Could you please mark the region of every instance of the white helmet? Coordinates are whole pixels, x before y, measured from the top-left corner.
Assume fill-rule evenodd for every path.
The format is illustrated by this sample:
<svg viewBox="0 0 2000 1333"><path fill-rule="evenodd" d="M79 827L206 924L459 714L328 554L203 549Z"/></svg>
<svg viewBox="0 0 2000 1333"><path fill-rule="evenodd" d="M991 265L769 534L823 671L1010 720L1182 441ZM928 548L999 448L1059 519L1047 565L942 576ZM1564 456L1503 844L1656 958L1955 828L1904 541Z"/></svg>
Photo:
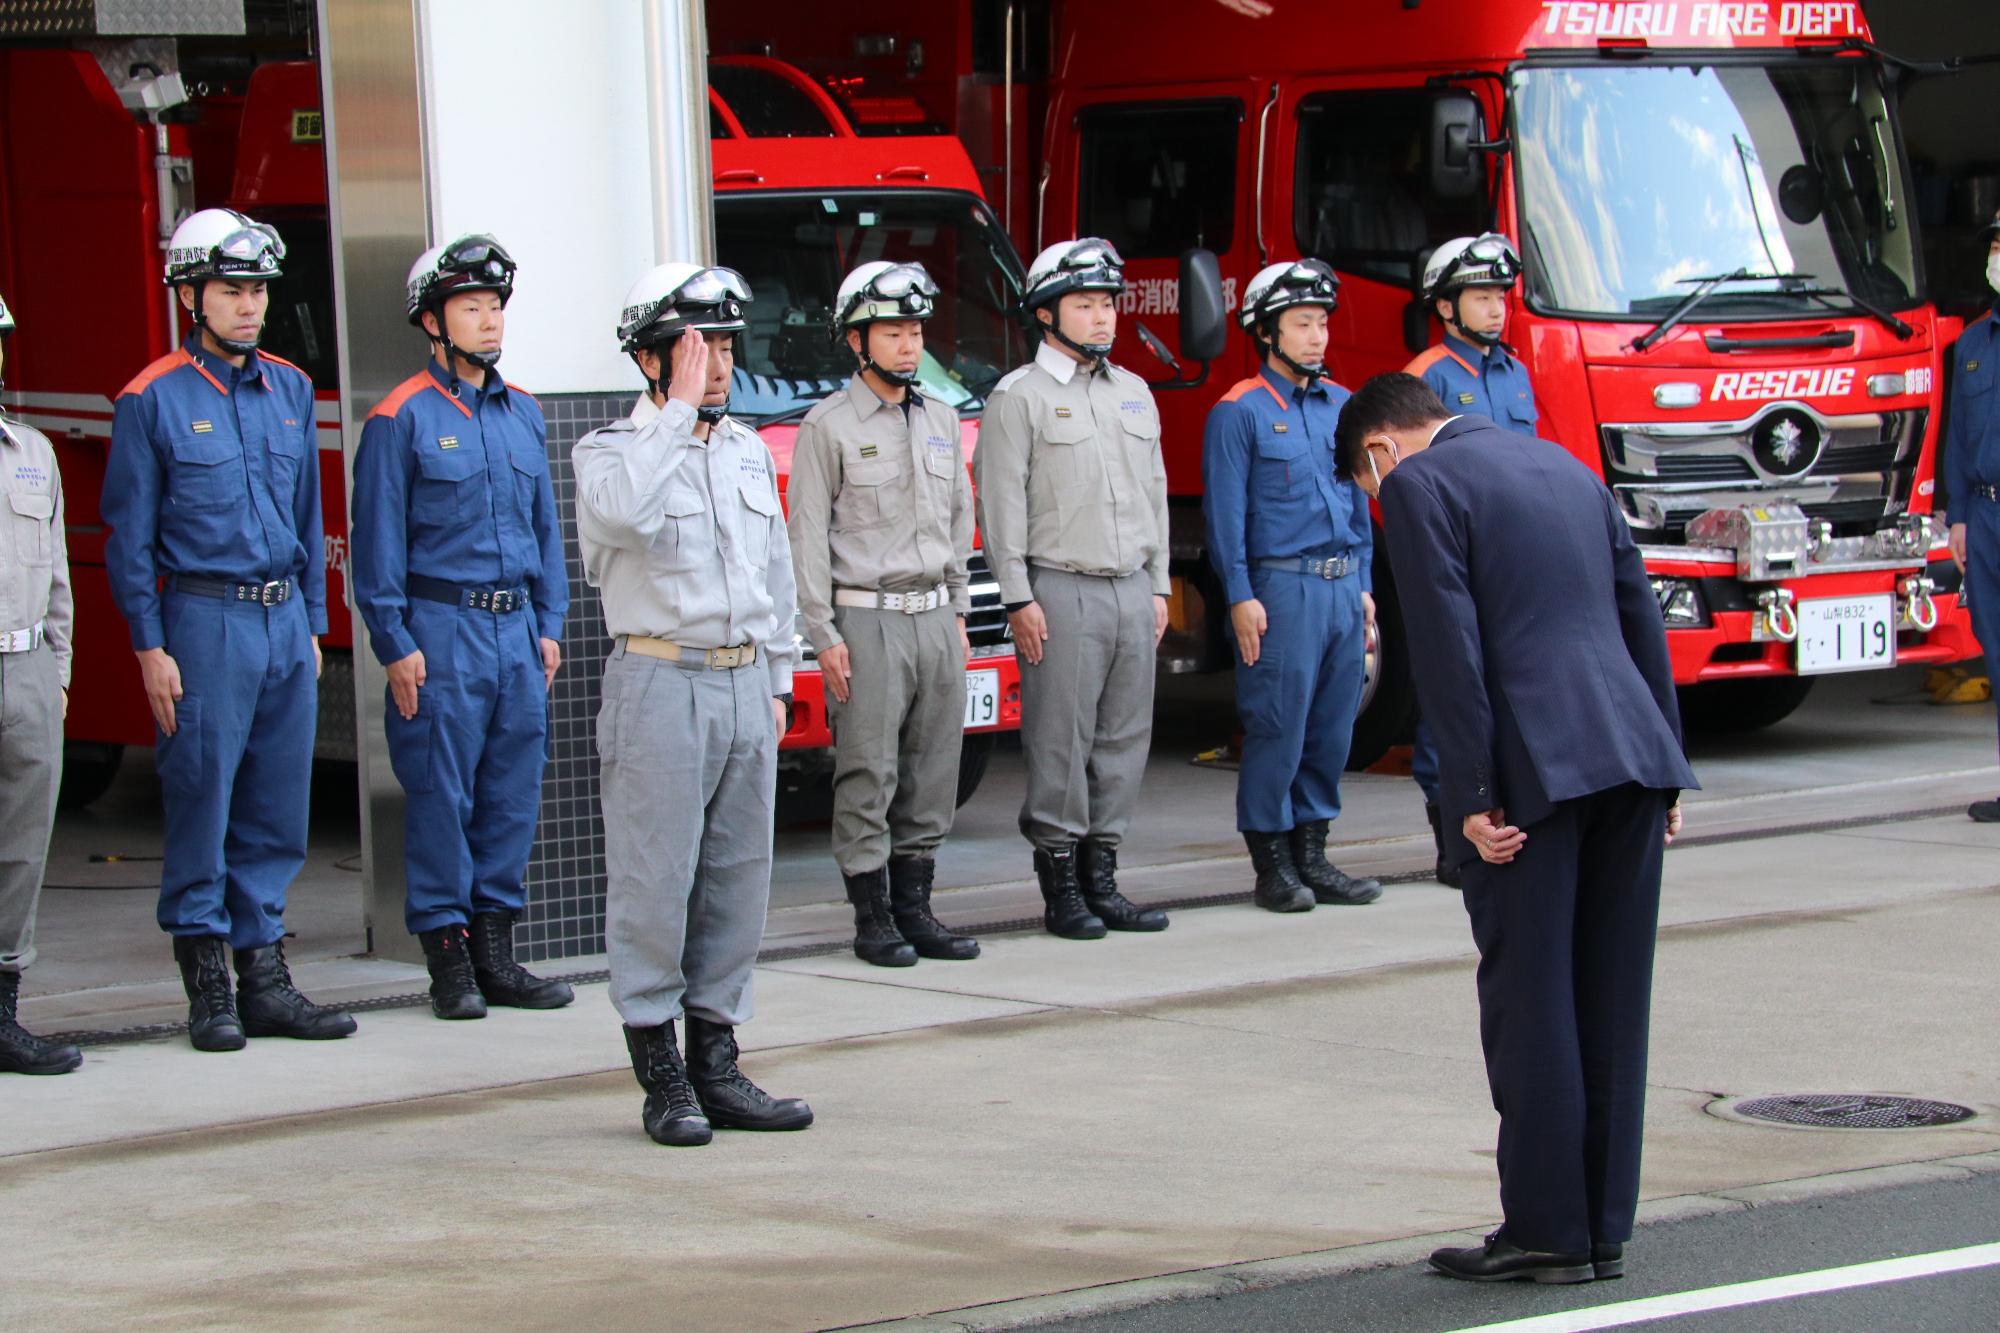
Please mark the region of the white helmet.
<svg viewBox="0 0 2000 1333"><path fill-rule="evenodd" d="M1023 309L1033 310L1049 304L1071 291L1100 290L1116 293L1124 291L1123 259L1110 242L1097 238L1086 237L1050 245L1039 253L1029 268Z"/></svg>
<svg viewBox="0 0 2000 1333"><path fill-rule="evenodd" d="M616 333L622 350L629 354L672 340L689 328L706 332L738 332L748 327L743 308L752 298L746 281L733 269L670 261L646 271L627 292Z"/></svg>
<svg viewBox="0 0 2000 1333"><path fill-rule="evenodd" d="M1238 319L1245 331L1269 326L1267 321L1289 307L1307 305L1323 306L1330 312L1337 308L1340 280L1329 265L1320 259L1307 258L1295 261L1272 264L1259 271L1246 286Z"/></svg>
<svg viewBox="0 0 2000 1333"><path fill-rule="evenodd" d="M490 235L473 233L427 250L413 264L406 281L406 304L408 321L419 328L424 311L440 312L444 300L457 293L481 290L498 291L503 307L511 295L517 266L503 246Z"/></svg>
<svg viewBox="0 0 2000 1333"><path fill-rule="evenodd" d="M178 224L171 236L162 279L169 286L221 278L265 281L281 277L285 245L275 229L228 208L214 208L196 211Z"/></svg>
<svg viewBox="0 0 2000 1333"><path fill-rule="evenodd" d="M1460 237L1447 241L1434 251L1425 266L1422 285L1425 299L1431 301L1448 298L1469 285L1512 288L1521 270L1521 261L1513 243L1501 234L1489 232L1476 237Z"/></svg>
<svg viewBox="0 0 2000 1333"><path fill-rule="evenodd" d="M836 331L864 325L875 320L928 319L933 315L939 288L920 262L898 263L878 260L860 265L847 275L839 287L835 301Z"/></svg>
<svg viewBox="0 0 2000 1333"><path fill-rule="evenodd" d="M0 297L0 337L5 337L14 331L16 326L15 321L3 297Z"/></svg>

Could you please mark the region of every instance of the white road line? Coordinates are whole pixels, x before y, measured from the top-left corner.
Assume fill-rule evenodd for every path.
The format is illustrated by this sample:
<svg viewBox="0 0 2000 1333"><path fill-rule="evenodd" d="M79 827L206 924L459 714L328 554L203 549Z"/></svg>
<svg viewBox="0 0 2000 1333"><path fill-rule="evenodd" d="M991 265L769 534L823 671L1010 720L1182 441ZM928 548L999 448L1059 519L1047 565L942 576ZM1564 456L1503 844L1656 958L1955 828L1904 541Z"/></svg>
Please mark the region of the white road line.
<svg viewBox="0 0 2000 1333"><path fill-rule="evenodd" d="M1454 1333L1582 1333L1698 1313L2000 1265L2000 1242L1909 1256L1623 1302L1460 1329Z"/></svg>

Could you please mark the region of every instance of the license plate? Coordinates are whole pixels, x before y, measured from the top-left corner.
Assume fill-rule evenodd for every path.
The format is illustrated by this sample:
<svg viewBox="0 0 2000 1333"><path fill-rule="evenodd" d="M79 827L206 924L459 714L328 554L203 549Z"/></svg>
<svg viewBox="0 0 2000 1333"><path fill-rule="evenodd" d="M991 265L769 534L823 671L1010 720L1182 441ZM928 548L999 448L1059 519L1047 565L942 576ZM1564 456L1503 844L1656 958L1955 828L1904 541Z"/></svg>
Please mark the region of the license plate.
<svg viewBox="0 0 2000 1333"><path fill-rule="evenodd" d="M999 671L968 671L966 681L966 700L963 726L967 729L996 725L999 721L1000 692L999 691Z"/></svg>
<svg viewBox="0 0 2000 1333"><path fill-rule="evenodd" d="M1896 663L1895 598L1884 595L1806 600L1796 604L1798 627L1796 669L1802 675L1887 668Z"/></svg>

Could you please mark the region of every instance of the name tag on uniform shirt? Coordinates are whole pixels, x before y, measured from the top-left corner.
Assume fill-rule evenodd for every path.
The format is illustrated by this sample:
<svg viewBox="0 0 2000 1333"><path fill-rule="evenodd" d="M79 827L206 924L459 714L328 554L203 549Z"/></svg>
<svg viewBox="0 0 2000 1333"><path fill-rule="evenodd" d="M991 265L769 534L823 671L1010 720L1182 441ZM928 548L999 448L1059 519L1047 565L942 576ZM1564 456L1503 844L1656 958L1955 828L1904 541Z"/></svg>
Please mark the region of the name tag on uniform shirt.
<svg viewBox="0 0 2000 1333"><path fill-rule="evenodd" d="M457 437L453 436L438 437L437 443L440 450L449 450L459 448L459 442Z"/></svg>
<svg viewBox="0 0 2000 1333"><path fill-rule="evenodd" d="M213 426L211 420L192 420L191 425L192 432L200 434L212 432Z"/></svg>
<svg viewBox="0 0 2000 1333"><path fill-rule="evenodd" d="M945 436L932 435L928 437L927 444L932 451L942 455L948 455L951 450L951 441Z"/></svg>
<svg viewBox="0 0 2000 1333"><path fill-rule="evenodd" d="M1470 392L1462 392L1457 395L1458 401L1462 405L1473 405L1476 401L1476 397L1474 393Z"/></svg>
<svg viewBox="0 0 2000 1333"><path fill-rule="evenodd" d="M766 479L767 473L766 467L762 459L752 456L746 456L739 461L740 471L746 479L760 482Z"/></svg>
<svg viewBox="0 0 2000 1333"><path fill-rule="evenodd" d="M1054 415L1058 418L1069 418L1073 415L1071 409L1066 407L1058 406L1054 408ZM1976 368L1976 362L1973 367Z"/></svg>
<svg viewBox="0 0 2000 1333"><path fill-rule="evenodd" d="M46 490L50 480L47 470L36 465L23 463L16 465L14 474L17 483L33 491Z"/></svg>
<svg viewBox="0 0 2000 1333"><path fill-rule="evenodd" d="M1280 435L1288 434L1288 425L1284 423L1273 423L1273 433Z"/></svg>
<svg viewBox="0 0 2000 1333"><path fill-rule="evenodd" d="M1138 400L1123 400L1120 405L1122 410L1134 413L1143 413L1146 408L1145 402Z"/></svg>

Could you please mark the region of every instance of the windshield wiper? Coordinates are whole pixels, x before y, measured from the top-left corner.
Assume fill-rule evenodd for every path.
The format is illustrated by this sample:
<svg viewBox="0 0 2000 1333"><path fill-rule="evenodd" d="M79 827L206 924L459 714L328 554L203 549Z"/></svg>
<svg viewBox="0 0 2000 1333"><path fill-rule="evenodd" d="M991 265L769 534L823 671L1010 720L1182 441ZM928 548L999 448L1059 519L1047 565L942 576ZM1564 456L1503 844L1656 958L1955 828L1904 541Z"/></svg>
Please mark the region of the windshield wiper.
<svg viewBox="0 0 2000 1333"><path fill-rule="evenodd" d="M1902 340L1911 338L1915 331L1911 325L1887 309L1875 305L1839 287L1822 286L1787 289L1795 294L1819 300L1831 307L1838 308L1838 303L1843 301L1853 308L1874 318Z"/></svg>
<svg viewBox="0 0 2000 1333"><path fill-rule="evenodd" d="M1696 284L1695 288L1672 308L1658 324L1633 340L1630 346L1633 351L1645 352L1661 340L1677 326L1722 283L1776 275L1755 274L1743 267L1728 273L1698 278L1682 278L1679 282Z"/></svg>

